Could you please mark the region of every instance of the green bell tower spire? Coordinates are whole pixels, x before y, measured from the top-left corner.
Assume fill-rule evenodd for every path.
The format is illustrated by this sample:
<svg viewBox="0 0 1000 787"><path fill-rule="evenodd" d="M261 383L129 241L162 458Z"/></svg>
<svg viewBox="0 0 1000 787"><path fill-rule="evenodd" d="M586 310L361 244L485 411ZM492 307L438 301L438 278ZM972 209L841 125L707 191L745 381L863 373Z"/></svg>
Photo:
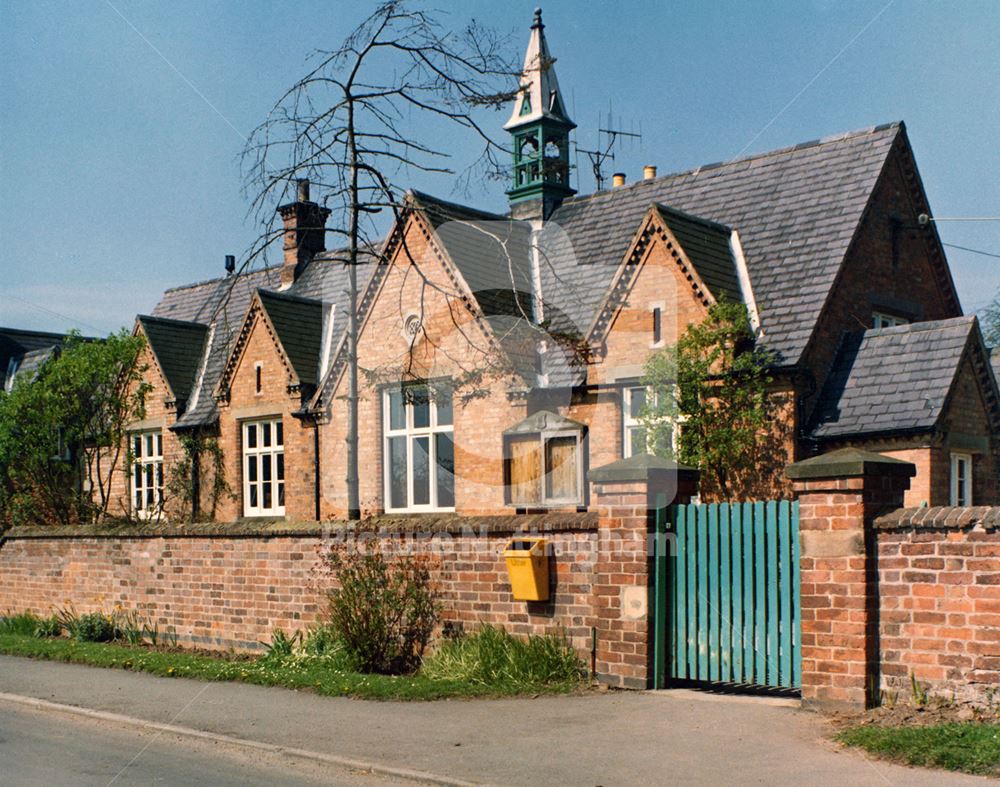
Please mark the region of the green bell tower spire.
<svg viewBox="0 0 1000 787"><path fill-rule="evenodd" d="M540 9L536 8L519 89L513 105L511 117L504 127L513 137L513 182L508 194L513 218L546 220L565 198L575 193L569 184L569 132L577 126L567 114L554 69L555 59L550 56L544 32Z"/></svg>

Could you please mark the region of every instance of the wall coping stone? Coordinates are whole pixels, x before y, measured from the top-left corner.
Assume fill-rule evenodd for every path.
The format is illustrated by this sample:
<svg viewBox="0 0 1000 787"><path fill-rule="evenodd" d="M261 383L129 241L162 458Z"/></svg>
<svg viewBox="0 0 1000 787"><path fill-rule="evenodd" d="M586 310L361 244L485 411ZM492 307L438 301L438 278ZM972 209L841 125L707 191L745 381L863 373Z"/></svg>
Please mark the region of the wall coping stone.
<svg viewBox="0 0 1000 787"><path fill-rule="evenodd" d="M528 532L552 533L582 531L598 531L599 514L595 512L558 512L537 514L465 516L456 514L384 515L356 522L344 521L313 521L293 522L277 519L243 519L229 523L214 522L181 524L156 523L55 526L20 526L7 531L0 540L88 538L205 538L218 537L241 538L314 537L348 531L371 531L383 533L422 533L455 535L472 534L500 535Z"/></svg>
<svg viewBox="0 0 1000 787"><path fill-rule="evenodd" d="M900 476L911 477L916 476L916 466L910 462L855 448L845 448L797 462L786 467L786 476L794 480L805 480L862 476L871 470Z"/></svg>
<svg viewBox="0 0 1000 787"><path fill-rule="evenodd" d="M589 481L600 484L619 482L637 482L646 481L655 476L670 472L676 472L679 478L685 476L692 476L696 481L699 472L697 469L668 459L647 454L639 454L589 470L588 476Z"/></svg>
<svg viewBox="0 0 1000 787"><path fill-rule="evenodd" d="M988 530L1000 529L1000 507L937 507L901 508L876 518L873 524L875 528L884 530L905 529L959 529L972 528L979 524Z"/></svg>

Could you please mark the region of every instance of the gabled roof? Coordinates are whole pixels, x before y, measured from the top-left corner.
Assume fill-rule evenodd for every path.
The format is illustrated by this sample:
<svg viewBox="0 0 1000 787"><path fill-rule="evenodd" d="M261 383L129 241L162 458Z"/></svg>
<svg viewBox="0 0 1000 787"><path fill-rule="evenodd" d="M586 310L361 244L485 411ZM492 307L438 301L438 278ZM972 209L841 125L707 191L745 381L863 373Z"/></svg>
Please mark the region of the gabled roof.
<svg viewBox="0 0 1000 787"><path fill-rule="evenodd" d="M806 346L893 145L906 143L902 123L893 123L742 159L648 180L602 192L568 199L553 214L542 234L546 253L540 268L544 301L557 307L569 324L562 329L583 331L590 324L651 202L738 230L767 346L787 365L797 362ZM566 240L545 242L545 235L555 238L565 232Z"/></svg>
<svg viewBox="0 0 1000 787"><path fill-rule="evenodd" d="M64 334L0 327L0 390L10 390L16 377L20 375L34 375L47 360L54 355L64 342L68 335Z"/></svg>
<svg viewBox="0 0 1000 787"><path fill-rule="evenodd" d="M737 269L730 244L732 228L681 211L665 205L656 204L658 211L700 276L716 300L726 299L732 302L740 302L742 298Z"/></svg>
<svg viewBox="0 0 1000 787"><path fill-rule="evenodd" d="M187 402L195 383L197 373L205 348L205 343L208 327L204 324L145 315L139 315L137 319L175 400Z"/></svg>
<svg viewBox="0 0 1000 787"><path fill-rule="evenodd" d="M812 436L821 439L832 439L855 436L932 430L939 422L968 346L982 344L975 316L963 316L954 318L851 333L844 336L829 376L821 394L812 425ZM991 380L983 380L987 385L994 386Z"/></svg>
<svg viewBox="0 0 1000 787"><path fill-rule="evenodd" d="M318 378L322 337L323 307L320 301L283 293L259 290L257 296L300 383L314 385L318 382Z"/></svg>

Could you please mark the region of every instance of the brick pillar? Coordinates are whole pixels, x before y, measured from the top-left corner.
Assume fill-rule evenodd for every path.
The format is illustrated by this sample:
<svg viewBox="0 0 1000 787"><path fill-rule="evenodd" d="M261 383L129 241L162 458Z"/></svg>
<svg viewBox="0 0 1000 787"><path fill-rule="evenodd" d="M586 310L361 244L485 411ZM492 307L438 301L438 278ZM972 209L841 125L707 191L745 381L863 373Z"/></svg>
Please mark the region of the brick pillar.
<svg viewBox="0 0 1000 787"><path fill-rule="evenodd" d="M639 455L591 470L588 477L593 484L593 504L599 514L599 549L593 590L597 634L596 671L599 681L621 688L646 689L652 685L652 622L648 607L655 539L651 535L657 506L688 502L697 491L698 470L648 455Z"/></svg>
<svg viewBox="0 0 1000 787"><path fill-rule="evenodd" d="M877 549L871 524L878 515L902 506L904 494L917 470L911 463L856 449L846 448L790 465L786 470L798 499L801 549L802 703L823 706L872 706L877 702L879 682L879 611Z"/></svg>

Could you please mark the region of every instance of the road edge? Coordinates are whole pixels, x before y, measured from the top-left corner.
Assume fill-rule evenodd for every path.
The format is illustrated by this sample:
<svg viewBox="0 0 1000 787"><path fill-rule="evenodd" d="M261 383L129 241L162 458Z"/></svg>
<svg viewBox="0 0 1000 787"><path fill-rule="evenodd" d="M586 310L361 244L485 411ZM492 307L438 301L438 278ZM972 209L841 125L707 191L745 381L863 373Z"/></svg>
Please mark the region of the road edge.
<svg viewBox="0 0 1000 787"><path fill-rule="evenodd" d="M32 697L0 692L0 702L7 702L39 710L78 716L101 721L234 746L300 759L332 765L343 768L370 772L374 774L403 779L419 783L442 785L449 787L471 787L478 783L465 781L429 772L392 766L293 747L251 740L168 723L157 722L121 714L59 703Z"/></svg>

